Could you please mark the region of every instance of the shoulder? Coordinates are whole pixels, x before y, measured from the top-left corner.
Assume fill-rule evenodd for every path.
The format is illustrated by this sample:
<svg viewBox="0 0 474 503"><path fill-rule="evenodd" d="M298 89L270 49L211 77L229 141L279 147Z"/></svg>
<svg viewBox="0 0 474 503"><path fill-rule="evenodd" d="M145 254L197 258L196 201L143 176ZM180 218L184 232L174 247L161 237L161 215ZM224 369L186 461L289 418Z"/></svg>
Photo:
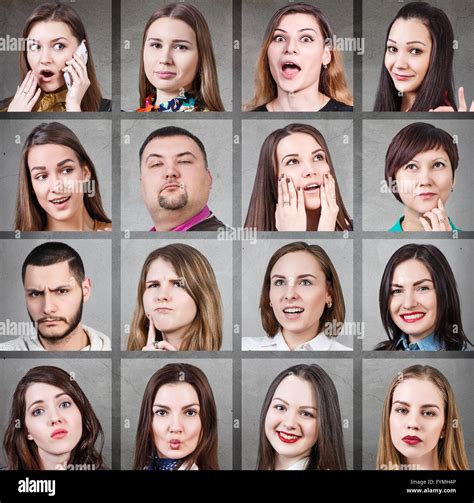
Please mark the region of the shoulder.
<svg viewBox="0 0 474 503"><path fill-rule="evenodd" d="M266 104L264 104L259 106L254 109L250 110L250 112L268 112L268 110Z"/></svg>
<svg viewBox="0 0 474 503"><path fill-rule="evenodd" d="M342 351L353 351L353 348L351 348L342 344L333 338L329 338L329 350Z"/></svg>
<svg viewBox="0 0 474 503"><path fill-rule="evenodd" d="M267 336L263 337L242 337L242 351L263 351L275 349L273 343L272 339Z"/></svg>
<svg viewBox="0 0 474 503"><path fill-rule="evenodd" d="M388 232L403 232L402 224L403 218L404 217L400 217L393 226L389 229L388 228Z"/></svg>
<svg viewBox="0 0 474 503"><path fill-rule="evenodd" d="M342 112L348 111L352 112L353 111L353 107L349 105L347 105L339 101L332 99L330 99L326 105L318 111L344 111Z"/></svg>
<svg viewBox="0 0 474 503"><path fill-rule="evenodd" d="M112 110L112 104L111 100L106 99L102 98L100 103L99 106L99 112L108 112Z"/></svg>
<svg viewBox="0 0 474 503"><path fill-rule="evenodd" d="M88 335L90 340L90 350L93 351L101 350L106 351L111 351L111 342L109 337L95 329L92 328L85 325L81 325Z"/></svg>
<svg viewBox="0 0 474 503"><path fill-rule="evenodd" d="M96 220L94 225L95 231L112 231L112 223L110 222L103 222Z"/></svg>
<svg viewBox="0 0 474 503"><path fill-rule="evenodd" d="M221 221L213 215L208 218L198 223L192 227L187 230L192 231L210 231L219 230L223 228L225 229L227 226Z"/></svg>
<svg viewBox="0 0 474 503"><path fill-rule="evenodd" d="M0 344L0 351L23 351L31 349L29 346L27 336L21 336L17 338ZM40 347L37 349L41 349Z"/></svg>

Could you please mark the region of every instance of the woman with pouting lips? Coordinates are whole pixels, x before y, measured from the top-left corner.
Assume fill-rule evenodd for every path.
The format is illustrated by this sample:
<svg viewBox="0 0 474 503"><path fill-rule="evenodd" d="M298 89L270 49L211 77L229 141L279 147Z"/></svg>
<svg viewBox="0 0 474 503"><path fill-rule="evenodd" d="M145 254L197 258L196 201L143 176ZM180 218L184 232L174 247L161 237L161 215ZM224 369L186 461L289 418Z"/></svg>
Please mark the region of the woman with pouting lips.
<svg viewBox="0 0 474 503"><path fill-rule="evenodd" d="M24 26L22 38L27 40L26 48L20 52L20 75L21 83L18 87L15 95L0 102L0 111L37 112L92 111L111 111L111 101L103 99L97 79L90 44L82 20L73 8L60 2L40 4L28 18ZM86 64L76 52L81 44L85 44L88 55ZM72 82L71 89L67 88L64 76L66 70L70 74Z"/></svg>
<svg viewBox="0 0 474 503"><path fill-rule="evenodd" d="M336 174L326 141L321 133L311 125L294 123L272 132L265 140L262 146L248 211L244 226L259 231L332 231L353 230L352 220L345 207L337 181Z"/></svg>
<svg viewBox="0 0 474 503"><path fill-rule="evenodd" d="M448 216L446 204L455 186L455 176L459 160L457 145L449 133L430 124L418 122L409 125L400 130L393 139L386 153L385 168L385 179L395 198L404 205L404 215L390 228L388 232L417 231L460 231Z"/></svg>
<svg viewBox="0 0 474 503"><path fill-rule="evenodd" d="M38 124L29 134L24 145L20 165L14 230L27 231L111 231L112 223L104 211L95 167L91 159L72 130L58 122Z"/></svg>
<svg viewBox="0 0 474 503"><path fill-rule="evenodd" d="M217 410L212 390L205 374L198 368L190 364L182 363L173 363L165 366L153 374L146 387L141 406L137 429L134 470L170 471L177 470L218 470L217 447L218 443L217 424Z"/></svg>
<svg viewBox="0 0 474 503"><path fill-rule="evenodd" d="M127 350L160 351L192 350L213 351L219 350L222 344L222 302L216 279L211 265L203 254L189 245L177 243L158 248L150 253L144 263L139 280L136 305L131 326Z"/></svg>
<svg viewBox="0 0 474 503"><path fill-rule="evenodd" d="M415 365L402 370L391 382L384 401L379 438L377 461L377 469L444 470L468 470L469 466L465 449L461 421L452 388L444 375L438 370L430 366Z"/></svg>
<svg viewBox="0 0 474 503"><path fill-rule="evenodd" d="M139 81L140 105L137 112L183 112L206 111L225 111L220 96L215 59L209 27L202 13L192 5L184 3L166 5L153 14L147 22L143 35Z"/></svg>
<svg viewBox="0 0 474 503"><path fill-rule="evenodd" d="M260 438L257 465L257 470L346 470L346 461L343 440L342 423L337 392L331 377L317 364L308 365L301 364L289 368L280 373L272 382L265 397L261 410L259 434Z"/></svg>
<svg viewBox="0 0 474 503"><path fill-rule="evenodd" d="M255 351L322 350L353 350L335 340L342 328L345 315L344 297L336 270L326 252L319 245L309 245L303 242L295 242L283 246L274 253L270 260L265 273L260 300L260 308L262 324L267 335L263 337L243 337L242 342L242 349Z"/></svg>
<svg viewBox="0 0 474 503"><path fill-rule="evenodd" d="M443 253L433 245L425 244L408 244L398 249L388 261L380 284L379 301L382 322L389 340L378 344L375 350L423 350L427 351L450 350L467 350L467 344L471 344L463 329L459 296L453 272Z"/></svg>
<svg viewBox="0 0 474 503"><path fill-rule="evenodd" d="M82 469L96 470L105 468L102 456L103 434L102 429L89 401L75 380L66 372L58 367L48 366L40 366L30 369L18 384L13 395L10 417L3 443L8 462L8 470L49 470ZM99 439L99 448L95 446Z"/></svg>
<svg viewBox="0 0 474 503"><path fill-rule="evenodd" d="M437 112L454 111L468 111L464 95L464 88L460 87L458 93L460 107L456 106L453 82L454 35L450 20L442 10L424 2L411 2L401 8L387 30L385 53L374 107L374 111L433 111ZM474 100L469 109L474 112Z"/></svg>
<svg viewBox="0 0 474 503"><path fill-rule="evenodd" d="M255 85L255 97L244 107L244 111L352 111L352 95L347 87L341 55L332 44L335 35L326 18L318 8L304 3L291 3L279 9L273 16L267 27L257 63Z"/></svg>

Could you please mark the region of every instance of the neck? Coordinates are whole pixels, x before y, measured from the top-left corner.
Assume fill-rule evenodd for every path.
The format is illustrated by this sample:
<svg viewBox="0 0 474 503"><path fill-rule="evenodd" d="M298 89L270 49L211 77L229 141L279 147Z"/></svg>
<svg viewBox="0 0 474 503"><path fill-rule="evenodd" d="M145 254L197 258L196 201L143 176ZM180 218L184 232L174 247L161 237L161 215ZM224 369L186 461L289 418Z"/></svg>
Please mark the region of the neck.
<svg viewBox="0 0 474 503"><path fill-rule="evenodd" d="M404 218L401 225L404 231L424 231L423 227L419 220L419 218L423 216L419 213L405 206L404 209Z"/></svg>
<svg viewBox="0 0 474 503"><path fill-rule="evenodd" d="M280 454L276 454L275 463L275 470L286 470L296 463L308 457L309 456L309 452L308 452L296 457L292 457L284 456Z"/></svg>
<svg viewBox="0 0 474 503"><path fill-rule="evenodd" d="M318 334L319 322L318 320L318 325L310 328L302 332L298 333L292 332L282 329L282 334L285 341L290 349L293 350L300 345L305 343L315 338L315 336Z"/></svg>
<svg viewBox="0 0 474 503"><path fill-rule="evenodd" d="M161 208L156 209L152 217L155 228L158 231L168 231L182 224L200 212L204 207L197 210L195 207L187 206L178 210L169 210Z"/></svg>
<svg viewBox="0 0 474 503"><path fill-rule="evenodd" d="M406 463L410 466L417 467L410 469L423 470L440 470L438 455L437 454L437 448L435 447L432 451L423 456L419 458L413 459L406 458Z"/></svg>
<svg viewBox="0 0 474 503"><path fill-rule="evenodd" d="M57 220L52 218L48 215L47 223L45 231L94 231L94 221L83 204L80 208L70 219L63 221Z"/></svg>
<svg viewBox="0 0 474 503"><path fill-rule="evenodd" d="M270 111L319 111L329 100L329 98L323 94L319 92L318 88L319 84L319 78L317 83L305 89L291 93L278 89L278 96L270 102Z"/></svg>
<svg viewBox="0 0 474 503"><path fill-rule="evenodd" d="M410 111L410 110L414 103L416 98L416 93L404 93L402 97L401 108L400 112L401 111Z"/></svg>
<svg viewBox="0 0 474 503"><path fill-rule="evenodd" d="M41 466L42 470L65 470L68 463L70 459L71 452L64 453L58 454L54 454L50 453L38 448L38 452Z"/></svg>
<svg viewBox="0 0 474 503"><path fill-rule="evenodd" d="M307 231L317 231L319 224L320 217L321 213L320 209L316 209L318 210L306 210L307 220Z"/></svg>
<svg viewBox="0 0 474 503"><path fill-rule="evenodd" d="M162 103L166 103L175 98L176 98L182 94L179 89L174 91L170 92L163 91L156 88L155 91L155 100L154 105L157 106L161 104Z"/></svg>
<svg viewBox="0 0 474 503"><path fill-rule="evenodd" d="M41 344L46 351L62 351L81 350L90 344L89 337L80 324L66 337L58 341L53 340L44 338L38 332L38 337Z"/></svg>
<svg viewBox="0 0 474 503"><path fill-rule="evenodd" d="M185 338L186 333L189 328L190 327L184 327L184 328L171 332L162 332L163 336L163 339L168 342L175 348L178 350L180 350L181 345Z"/></svg>

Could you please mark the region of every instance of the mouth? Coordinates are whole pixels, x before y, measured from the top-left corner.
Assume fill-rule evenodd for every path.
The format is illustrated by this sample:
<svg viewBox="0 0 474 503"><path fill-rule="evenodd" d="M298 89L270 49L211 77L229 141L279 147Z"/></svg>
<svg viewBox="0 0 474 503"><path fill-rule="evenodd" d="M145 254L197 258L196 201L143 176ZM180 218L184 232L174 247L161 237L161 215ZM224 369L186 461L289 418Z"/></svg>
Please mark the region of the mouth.
<svg viewBox="0 0 474 503"><path fill-rule="evenodd" d="M307 185L302 189L306 192L313 192L313 193L320 189L320 184L316 183L312 183L312 184Z"/></svg>
<svg viewBox="0 0 474 503"><path fill-rule="evenodd" d="M176 73L175 72L165 71L159 71L154 73L161 79L171 79L175 77L176 75Z"/></svg>
<svg viewBox="0 0 474 503"><path fill-rule="evenodd" d="M284 62L281 66L281 71L284 77L288 79L292 79L293 78L301 71L301 67L294 63L295 62L287 61L289 62Z"/></svg>
<svg viewBox="0 0 474 503"><path fill-rule="evenodd" d="M167 314L174 310L170 309L172 308L158 307L153 311L159 312L157 313L162 314Z"/></svg>
<svg viewBox="0 0 474 503"><path fill-rule="evenodd" d="M41 70L39 73L39 77L40 77L42 81L47 82L51 81L55 74L53 71L49 70Z"/></svg>
<svg viewBox="0 0 474 503"><path fill-rule="evenodd" d="M166 184L161 188L160 193L164 192L168 190L175 190L182 189L182 184L173 183L171 184Z"/></svg>
<svg viewBox="0 0 474 503"><path fill-rule="evenodd" d="M180 449L181 443L182 443L181 441L176 439L172 439L169 443L170 447L172 450L176 450Z"/></svg>
<svg viewBox="0 0 474 503"><path fill-rule="evenodd" d="M401 81L405 81L415 77L414 75L401 75L394 72L392 72L392 73L397 80Z"/></svg>
<svg viewBox="0 0 474 503"><path fill-rule="evenodd" d="M71 199L71 197L70 195L68 196L57 198L48 201L52 204L57 208L61 209L65 207L70 199Z"/></svg>
<svg viewBox="0 0 474 503"><path fill-rule="evenodd" d="M61 439L67 436L68 435L68 431L64 429L60 429L53 431L53 433L51 434L51 438L56 439Z"/></svg>
<svg viewBox="0 0 474 503"><path fill-rule="evenodd" d="M301 437L297 435L291 434L284 432L280 431L276 431L277 435L280 440L285 443L294 443L298 441Z"/></svg>
<svg viewBox="0 0 474 503"><path fill-rule="evenodd" d="M300 318L303 312L304 312L304 308L297 306L290 306L283 309L283 312L287 320L294 320Z"/></svg>
<svg viewBox="0 0 474 503"><path fill-rule="evenodd" d="M423 199L430 199L436 196L438 194L431 192L425 192L417 195L419 197Z"/></svg>
<svg viewBox="0 0 474 503"><path fill-rule="evenodd" d="M415 436L406 436L401 440L409 445L416 445L422 441L419 437Z"/></svg>
<svg viewBox="0 0 474 503"><path fill-rule="evenodd" d="M426 313L420 312L411 312L413 313L409 313L401 314L400 316L404 322L409 323L413 323L418 321L425 317Z"/></svg>
<svg viewBox="0 0 474 503"><path fill-rule="evenodd" d="M38 324L43 324L41 323L48 324L54 324L62 321L64 321L58 318L53 318L51 319L43 319L38 321Z"/></svg>

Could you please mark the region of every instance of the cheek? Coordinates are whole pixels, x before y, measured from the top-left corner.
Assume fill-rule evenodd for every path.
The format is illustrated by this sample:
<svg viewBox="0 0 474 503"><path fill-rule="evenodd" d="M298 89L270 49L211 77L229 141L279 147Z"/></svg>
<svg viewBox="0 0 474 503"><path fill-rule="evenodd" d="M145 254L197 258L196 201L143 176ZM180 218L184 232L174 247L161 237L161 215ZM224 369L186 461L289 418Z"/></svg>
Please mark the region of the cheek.
<svg viewBox="0 0 474 503"><path fill-rule="evenodd" d="M143 304L145 312L148 312L152 307L154 300L153 290L147 289L143 295Z"/></svg>

